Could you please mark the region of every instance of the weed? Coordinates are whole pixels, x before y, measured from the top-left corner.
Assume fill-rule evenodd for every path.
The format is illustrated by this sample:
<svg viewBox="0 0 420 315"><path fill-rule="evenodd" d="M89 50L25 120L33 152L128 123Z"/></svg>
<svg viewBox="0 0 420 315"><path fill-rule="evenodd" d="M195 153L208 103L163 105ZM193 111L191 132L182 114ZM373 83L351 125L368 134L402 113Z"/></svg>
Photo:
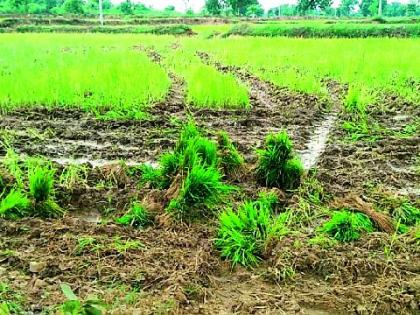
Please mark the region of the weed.
<svg viewBox="0 0 420 315"><path fill-rule="evenodd" d="M64 283L60 285L63 293L68 300L62 304L59 308L60 314L65 315L100 315L105 313L106 304L95 297L91 297L84 301L81 301L74 293L68 284Z"/></svg>
<svg viewBox="0 0 420 315"><path fill-rule="evenodd" d="M10 218L14 219L22 217L25 215L30 205L30 201L22 191L13 189L0 201L0 217L6 218ZM4 192L0 197L0 200L3 196Z"/></svg>
<svg viewBox="0 0 420 315"><path fill-rule="evenodd" d="M167 211L173 214L180 219L191 219L198 218L201 214L205 214L205 209L211 209L219 202L230 192L233 190L233 187L222 183L221 178L221 174L213 167L205 167L200 164L195 164L188 172L182 184L178 197L170 202Z"/></svg>
<svg viewBox="0 0 420 315"><path fill-rule="evenodd" d="M82 165L77 165L71 164L67 166L66 166L62 172L60 176L58 181L60 186L72 191L76 188L81 185L85 185L87 180L87 171L88 173L86 166Z"/></svg>
<svg viewBox="0 0 420 315"><path fill-rule="evenodd" d="M13 289L6 283L0 282L0 315L17 314L23 314L24 312L22 304L23 304L25 300L23 295L19 292L18 292Z"/></svg>
<svg viewBox="0 0 420 315"><path fill-rule="evenodd" d="M232 142L227 133L222 131L218 135L218 147L219 151L218 155L219 159L218 165L221 170L223 170L223 173L229 176L233 175L243 166L244 162L244 158L240 154L237 149Z"/></svg>
<svg viewBox="0 0 420 315"><path fill-rule="evenodd" d="M152 222L150 215L142 204L136 201L131 204L129 211L126 214L121 217L117 219L117 223L124 225L130 225L139 228L143 228L151 224Z"/></svg>
<svg viewBox="0 0 420 315"><path fill-rule="evenodd" d="M265 149L256 151L259 156L259 160L256 171L256 175L259 182L263 185L270 187L276 187L284 189L292 189L297 187L300 182L300 178L303 173L303 167L300 161L293 156L293 147L292 142L286 132L284 131L276 135L270 134L266 139Z"/></svg>
<svg viewBox="0 0 420 315"><path fill-rule="evenodd" d="M87 237L80 237L77 244L75 249L75 253L76 255L80 255L82 253L87 249L91 252L96 252L100 250L102 246L99 243L96 238L89 236L85 236Z"/></svg>
<svg viewBox="0 0 420 315"><path fill-rule="evenodd" d="M308 244L309 244L312 246L319 246L326 249L334 247L337 243L338 243L336 239L330 237L323 234L320 234L308 240Z"/></svg>
<svg viewBox="0 0 420 315"><path fill-rule="evenodd" d="M340 211L336 211L332 216L330 220L325 223L320 229L320 232L326 233L337 240L344 242L348 242L360 239L362 233L367 232L372 232L374 229L371 221L366 215L359 213L355 213L345 210Z"/></svg>
<svg viewBox="0 0 420 315"><path fill-rule="evenodd" d="M135 240L122 240L121 238L117 237L115 239L114 237L113 247L118 253L123 255L127 253L127 251L134 250L139 250L145 248L145 245L143 244L139 241Z"/></svg>

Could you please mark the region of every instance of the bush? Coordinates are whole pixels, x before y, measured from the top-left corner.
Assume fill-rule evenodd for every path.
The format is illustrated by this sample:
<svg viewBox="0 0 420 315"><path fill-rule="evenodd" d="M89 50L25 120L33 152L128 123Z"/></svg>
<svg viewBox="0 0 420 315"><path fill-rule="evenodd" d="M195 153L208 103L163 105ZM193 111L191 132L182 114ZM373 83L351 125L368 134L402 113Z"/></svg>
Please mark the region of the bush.
<svg viewBox="0 0 420 315"><path fill-rule="evenodd" d="M266 195L254 202L246 202L241 205L236 213L231 209L226 210L220 214L218 235L215 242L216 246L221 252L221 256L231 261L233 265L239 264L248 267L256 265L261 258L264 248L265 243L272 237L280 236L286 233L285 223L288 217L283 215L274 218L271 213L273 204L278 201L271 195Z"/></svg>
<svg viewBox="0 0 420 315"><path fill-rule="evenodd" d="M30 201L22 191L13 189L0 201L0 217L14 219L19 218L24 216L26 212L30 205ZM4 192L0 197L0 200L3 196Z"/></svg>
<svg viewBox="0 0 420 315"><path fill-rule="evenodd" d="M117 219L117 223L121 224L122 225L130 225L139 228L143 228L147 226L152 223L152 221L150 215L142 204L138 202L133 202L130 207L129 211L126 214L121 217Z"/></svg>
<svg viewBox="0 0 420 315"><path fill-rule="evenodd" d="M187 174L181 186L178 196L170 202L167 211L174 214L178 219L193 219L199 217L200 214L204 214L204 209L213 207L225 197L234 188L221 182L221 174L213 167L207 167L200 164L194 164Z"/></svg>
<svg viewBox="0 0 420 315"><path fill-rule="evenodd" d="M276 187L284 189L291 189L295 188L299 185L301 176L303 173L303 167L299 159L293 156L293 145L287 133L284 131L276 135L272 134L267 137L265 149L256 151L259 156L259 160L256 171L257 180L263 185L269 187Z"/></svg>
<svg viewBox="0 0 420 315"><path fill-rule="evenodd" d="M218 156L219 160L218 163L219 167L223 172L225 174L229 176L234 174L236 172L242 167L244 163L244 159L233 144L231 140L226 132L220 132L218 135L218 147L219 151Z"/></svg>
<svg viewBox="0 0 420 315"><path fill-rule="evenodd" d="M320 231L326 233L335 239L342 242L348 242L360 239L362 233L367 232L373 232L373 226L371 221L366 215L359 213L354 213L346 210L342 210L334 213L330 220L325 223L320 229Z"/></svg>

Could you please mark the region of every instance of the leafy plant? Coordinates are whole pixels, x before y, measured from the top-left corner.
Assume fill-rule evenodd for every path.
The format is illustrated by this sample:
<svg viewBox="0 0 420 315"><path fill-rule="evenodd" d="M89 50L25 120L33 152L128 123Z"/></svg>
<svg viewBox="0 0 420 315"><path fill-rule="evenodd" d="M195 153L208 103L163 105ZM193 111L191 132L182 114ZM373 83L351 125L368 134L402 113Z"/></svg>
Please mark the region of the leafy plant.
<svg viewBox="0 0 420 315"><path fill-rule="evenodd" d="M244 158L240 154L237 149L234 145L226 132L223 131L218 133L218 148L219 150L218 154L219 160L218 164L220 169L223 170L223 173L229 176L232 175L242 167L244 163Z"/></svg>
<svg viewBox="0 0 420 315"><path fill-rule="evenodd" d="M68 284L63 283L60 285L63 293L67 299L67 301L63 303L60 307L60 313L63 315L100 315L105 313L105 303L95 298L89 298L85 301L82 302L74 293Z"/></svg>
<svg viewBox="0 0 420 315"><path fill-rule="evenodd" d="M217 238L215 242L216 246L221 252L222 257L230 260L233 265L239 264L249 267L256 265L261 258L265 243L270 237L279 236L286 233L285 224L286 216L280 216L274 219L271 214L272 198L264 198L253 202L248 201L241 204L236 212L231 209L228 209L222 212L219 217L219 226Z"/></svg>
<svg viewBox="0 0 420 315"><path fill-rule="evenodd" d="M270 187L276 187L284 189L292 189L297 187L300 182L301 175L303 174L303 167L299 159L293 156L293 144L286 132L284 131L276 135L270 134L266 140L265 149L257 151L259 159L256 171L256 175L259 182L263 185Z"/></svg>
<svg viewBox="0 0 420 315"><path fill-rule="evenodd" d="M324 223L322 227L320 228L320 232L326 233L339 241L344 242L348 242L360 239L362 233L367 232L372 232L374 229L371 221L366 215L359 213L355 213L345 210L335 212L332 216L331 219Z"/></svg>
<svg viewBox="0 0 420 315"><path fill-rule="evenodd" d="M117 219L117 223L124 225L129 225L140 228L143 228L151 224L152 221L150 215L142 204L136 201L132 203L129 210L126 214L121 217Z"/></svg>
<svg viewBox="0 0 420 315"><path fill-rule="evenodd" d="M187 174L184 181L182 183L179 194L176 199L173 199L170 203L167 209L170 213L181 219L190 219L197 218L201 212L202 215L205 208L212 208L234 188L221 182L221 174L213 167L206 167L201 164L194 164Z"/></svg>
<svg viewBox="0 0 420 315"><path fill-rule="evenodd" d="M21 217L25 214L27 210L30 205L30 201L26 196L21 190L12 189L0 202L0 217L7 218L13 218L13 219ZM0 196L0 200L3 196L4 192Z"/></svg>

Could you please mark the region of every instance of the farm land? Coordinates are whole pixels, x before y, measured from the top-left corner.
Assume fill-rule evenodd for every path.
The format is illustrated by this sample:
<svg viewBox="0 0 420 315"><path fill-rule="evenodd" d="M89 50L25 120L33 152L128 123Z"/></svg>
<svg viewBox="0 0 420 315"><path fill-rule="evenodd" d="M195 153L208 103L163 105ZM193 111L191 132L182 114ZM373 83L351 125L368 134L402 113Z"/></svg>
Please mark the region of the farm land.
<svg viewBox="0 0 420 315"><path fill-rule="evenodd" d="M386 29L387 25L344 24L332 27L311 22L301 22L313 32L298 37L281 33L292 26L273 23L250 25L205 24L181 26L186 32L176 35L148 26L136 32L107 35L108 31L68 33L29 29L22 33L9 29L0 35L0 314L94 314L260 314L417 314L420 301L420 42L416 35L364 36L367 28ZM360 32L351 39L337 34ZM418 23L408 32L415 34Z"/></svg>

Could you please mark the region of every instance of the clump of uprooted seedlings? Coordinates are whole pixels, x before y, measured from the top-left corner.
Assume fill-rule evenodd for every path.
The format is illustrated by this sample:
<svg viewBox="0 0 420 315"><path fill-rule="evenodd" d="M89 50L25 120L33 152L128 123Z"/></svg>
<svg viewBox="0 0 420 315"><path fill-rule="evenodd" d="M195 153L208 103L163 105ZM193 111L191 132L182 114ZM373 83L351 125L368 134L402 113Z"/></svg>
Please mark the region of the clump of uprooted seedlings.
<svg viewBox="0 0 420 315"><path fill-rule="evenodd" d="M182 130L177 143L173 152L163 154L159 160L160 168L154 168L145 164L142 169L142 180L149 183L154 188L167 189L166 196L167 202L166 211L181 220L188 220L208 216L213 208L218 204L231 192L236 188L224 183L222 179L226 174L222 174L220 170L228 170L232 173L242 167L243 160L225 133L222 151L215 142L203 136L201 131L193 122L189 122Z"/></svg>
<svg viewBox="0 0 420 315"><path fill-rule="evenodd" d="M240 205L236 211L228 209L222 212L219 217L219 226L217 238L215 242L216 246L221 252L221 256L231 261L233 265L239 264L248 267L256 265L261 258L268 240L287 234L286 224L287 214L285 213L276 217L273 214L274 207L277 202L277 197L272 193L261 194L257 201L247 201Z"/></svg>
<svg viewBox="0 0 420 315"><path fill-rule="evenodd" d="M3 166L0 172L2 179L0 198L0 217L11 219L16 219L28 216L55 217L63 214L63 210L58 205L55 201L54 194L54 180L55 170L50 162L45 160L35 158L31 158L22 162L20 158L12 149L8 149L8 152L3 163ZM7 182L3 179L7 177ZM25 169L27 172L25 176Z"/></svg>
<svg viewBox="0 0 420 315"><path fill-rule="evenodd" d="M293 144L288 135L285 131L275 134L271 134L267 137L264 149L257 151L259 159L256 171L257 180L262 185L269 187L275 187L283 189L294 189L299 185L301 177L303 173L303 166L300 160L294 155L293 148Z"/></svg>

